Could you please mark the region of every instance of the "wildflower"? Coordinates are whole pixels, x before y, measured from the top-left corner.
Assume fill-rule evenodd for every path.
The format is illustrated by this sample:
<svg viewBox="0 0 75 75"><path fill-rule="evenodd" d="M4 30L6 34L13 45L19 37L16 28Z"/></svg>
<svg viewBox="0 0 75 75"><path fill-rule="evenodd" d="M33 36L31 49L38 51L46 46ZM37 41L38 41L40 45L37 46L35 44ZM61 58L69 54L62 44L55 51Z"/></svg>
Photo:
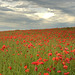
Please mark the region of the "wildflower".
<svg viewBox="0 0 75 75"><path fill-rule="evenodd" d="M44 73L44 75L49 75L49 73Z"/></svg>
<svg viewBox="0 0 75 75"><path fill-rule="evenodd" d="M64 73L64 75L68 75L70 73L68 72L66 73Z"/></svg>
<svg viewBox="0 0 75 75"><path fill-rule="evenodd" d="M58 54L56 55L61 57L62 55L60 53L56 53Z"/></svg>
<svg viewBox="0 0 75 75"><path fill-rule="evenodd" d="M65 48L65 50L68 50L68 48Z"/></svg>
<svg viewBox="0 0 75 75"><path fill-rule="evenodd" d="M32 62L32 64L37 65L39 65L39 62Z"/></svg>
<svg viewBox="0 0 75 75"><path fill-rule="evenodd" d="M61 63L64 65L67 63L63 62Z"/></svg>
<svg viewBox="0 0 75 75"><path fill-rule="evenodd" d="M62 60L62 57L59 57L60 60Z"/></svg>
<svg viewBox="0 0 75 75"><path fill-rule="evenodd" d="M54 57L52 58L53 62L56 58Z"/></svg>
<svg viewBox="0 0 75 75"><path fill-rule="evenodd" d="M57 54L59 52L57 51L54 53Z"/></svg>
<svg viewBox="0 0 75 75"><path fill-rule="evenodd" d="M25 72L29 72L29 69L26 69Z"/></svg>
<svg viewBox="0 0 75 75"><path fill-rule="evenodd" d="M50 67L51 68L53 68L52 64Z"/></svg>
<svg viewBox="0 0 75 75"><path fill-rule="evenodd" d="M27 69L27 65L23 67L25 68L26 69Z"/></svg>
<svg viewBox="0 0 75 75"><path fill-rule="evenodd" d="M28 45L28 48L30 48L30 45Z"/></svg>
<svg viewBox="0 0 75 75"><path fill-rule="evenodd" d="M65 61L69 62L71 60L68 58L66 58Z"/></svg>
<svg viewBox="0 0 75 75"><path fill-rule="evenodd" d="M36 55L39 56L39 54Z"/></svg>
<svg viewBox="0 0 75 75"><path fill-rule="evenodd" d="M48 59L43 59L44 62L48 61Z"/></svg>
<svg viewBox="0 0 75 75"><path fill-rule="evenodd" d="M38 69L39 68L35 67L35 71L38 71Z"/></svg>
<svg viewBox="0 0 75 75"><path fill-rule="evenodd" d="M11 54L14 55L16 54Z"/></svg>
<svg viewBox="0 0 75 75"><path fill-rule="evenodd" d="M21 55L19 53L16 55Z"/></svg>
<svg viewBox="0 0 75 75"><path fill-rule="evenodd" d="M50 72L51 72L51 71L48 67L46 70Z"/></svg>
<svg viewBox="0 0 75 75"><path fill-rule="evenodd" d="M65 54L69 54L69 51L64 50Z"/></svg>
<svg viewBox="0 0 75 75"><path fill-rule="evenodd" d="M43 62L39 62L39 64L45 64Z"/></svg>
<svg viewBox="0 0 75 75"><path fill-rule="evenodd" d="M5 49L7 47L4 45L3 44L2 49Z"/></svg>
<svg viewBox="0 0 75 75"><path fill-rule="evenodd" d="M60 60L58 59L60 58L56 57L56 61Z"/></svg>
<svg viewBox="0 0 75 75"><path fill-rule="evenodd" d="M6 50L7 52L9 51L7 50Z"/></svg>
<svg viewBox="0 0 75 75"><path fill-rule="evenodd" d="M54 66L53 70L57 69L55 68Z"/></svg>
<svg viewBox="0 0 75 75"><path fill-rule="evenodd" d="M23 44L24 43L27 41L23 40Z"/></svg>
<svg viewBox="0 0 75 75"><path fill-rule="evenodd" d="M70 62L72 59L72 57L70 57Z"/></svg>
<svg viewBox="0 0 75 75"><path fill-rule="evenodd" d="M37 60L42 61L42 58L41 57Z"/></svg>
<svg viewBox="0 0 75 75"><path fill-rule="evenodd" d="M8 67L11 71L12 67L11 66Z"/></svg>
<svg viewBox="0 0 75 75"><path fill-rule="evenodd" d="M61 70L57 71L59 73L62 71L59 71Z"/></svg>
<svg viewBox="0 0 75 75"><path fill-rule="evenodd" d="M52 56L52 53L48 53L48 56Z"/></svg>
<svg viewBox="0 0 75 75"><path fill-rule="evenodd" d="M65 65L64 64L63 68L66 69L69 67Z"/></svg>

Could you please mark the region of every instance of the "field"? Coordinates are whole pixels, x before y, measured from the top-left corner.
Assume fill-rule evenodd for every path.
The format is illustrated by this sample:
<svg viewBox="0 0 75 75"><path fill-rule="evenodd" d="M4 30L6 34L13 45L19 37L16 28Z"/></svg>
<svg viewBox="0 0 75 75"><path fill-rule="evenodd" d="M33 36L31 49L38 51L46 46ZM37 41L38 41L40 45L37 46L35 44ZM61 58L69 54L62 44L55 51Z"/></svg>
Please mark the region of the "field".
<svg viewBox="0 0 75 75"><path fill-rule="evenodd" d="M75 75L75 27L71 27L73 28L61 28L47 29L31 30L22 30L6 31L1 31L0 34L0 75Z"/></svg>

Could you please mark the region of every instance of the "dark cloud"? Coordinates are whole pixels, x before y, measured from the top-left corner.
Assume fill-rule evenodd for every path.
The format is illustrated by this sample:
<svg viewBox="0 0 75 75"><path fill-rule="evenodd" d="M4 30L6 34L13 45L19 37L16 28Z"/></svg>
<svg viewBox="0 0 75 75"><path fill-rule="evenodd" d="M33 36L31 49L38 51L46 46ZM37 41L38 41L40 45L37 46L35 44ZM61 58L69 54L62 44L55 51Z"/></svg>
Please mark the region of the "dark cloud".
<svg viewBox="0 0 75 75"><path fill-rule="evenodd" d="M8 22L13 23L18 23L18 25L21 24L25 25L23 24L29 24L30 26L31 23L35 23L33 24L38 23L42 21L42 19L36 20L31 19L26 16L17 14L9 14L2 12L0 12L0 22L10 23Z"/></svg>
<svg viewBox="0 0 75 75"><path fill-rule="evenodd" d="M3 11L13 11L13 10L6 7L0 7L0 10Z"/></svg>
<svg viewBox="0 0 75 75"><path fill-rule="evenodd" d="M58 7L57 9L61 10L61 11L70 15L75 16L75 6L74 9L72 7L68 8L66 8Z"/></svg>
<svg viewBox="0 0 75 75"><path fill-rule="evenodd" d="M14 1L12 2L17 1L24 1L22 2L28 1L34 3L35 3L40 6L46 8L56 9L57 11L57 9L62 11L63 12L73 16L75 16L75 0L2 0L5 1ZM18 5L15 7L20 8L28 8L29 5L22 4L24 5Z"/></svg>
<svg viewBox="0 0 75 75"><path fill-rule="evenodd" d="M40 6L47 8L56 9L60 10L65 13L75 16L75 0L26 0L28 1L32 1L36 3ZM23 1L24 1L25 0L23 0ZM69 7L69 5L70 5L70 6Z"/></svg>
<svg viewBox="0 0 75 75"><path fill-rule="evenodd" d="M20 8L28 8L28 5L23 5L25 4L21 5L18 5L15 7Z"/></svg>

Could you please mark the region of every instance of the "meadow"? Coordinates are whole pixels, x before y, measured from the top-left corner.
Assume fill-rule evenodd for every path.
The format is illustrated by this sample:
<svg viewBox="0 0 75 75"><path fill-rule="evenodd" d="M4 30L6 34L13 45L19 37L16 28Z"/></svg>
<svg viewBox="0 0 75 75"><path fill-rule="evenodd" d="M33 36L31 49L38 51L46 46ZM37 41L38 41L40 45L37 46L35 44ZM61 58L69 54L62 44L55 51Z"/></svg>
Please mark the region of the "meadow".
<svg viewBox="0 0 75 75"><path fill-rule="evenodd" d="M0 75L75 75L75 27L71 27L73 28L61 28L47 29L43 29L27 30L22 30L6 31L0 31Z"/></svg>

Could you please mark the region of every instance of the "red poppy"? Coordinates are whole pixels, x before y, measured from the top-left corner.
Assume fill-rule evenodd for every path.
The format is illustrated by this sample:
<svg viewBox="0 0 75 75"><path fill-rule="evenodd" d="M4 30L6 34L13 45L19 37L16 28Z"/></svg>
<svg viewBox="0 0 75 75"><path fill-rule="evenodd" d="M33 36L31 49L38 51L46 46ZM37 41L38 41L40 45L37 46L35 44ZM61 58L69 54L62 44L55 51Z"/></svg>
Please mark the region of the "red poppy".
<svg viewBox="0 0 75 75"><path fill-rule="evenodd" d="M39 62L39 64L45 64L43 62Z"/></svg>
<svg viewBox="0 0 75 75"><path fill-rule="evenodd" d="M55 68L54 66L53 70L57 69Z"/></svg>
<svg viewBox="0 0 75 75"><path fill-rule="evenodd" d="M44 62L48 61L48 59L43 59Z"/></svg>
<svg viewBox="0 0 75 75"><path fill-rule="evenodd" d="M29 69L26 69L25 72L29 72Z"/></svg>
<svg viewBox="0 0 75 75"><path fill-rule="evenodd" d="M50 72L51 72L51 71L48 67L46 70Z"/></svg>
<svg viewBox="0 0 75 75"><path fill-rule="evenodd" d="M11 71L12 67L11 66L8 67Z"/></svg>
<svg viewBox="0 0 75 75"><path fill-rule="evenodd" d="M61 70L57 71L59 73L62 71L59 71Z"/></svg>
<svg viewBox="0 0 75 75"><path fill-rule="evenodd" d="M3 44L2 49L5 49L7 47L4 45Z"/></svg>
<svg viewBox="0 0 75 75"><path fill-rule="evenodd" d="M44 73L44 75L49 75L49 73Z"/></svg>
<svg viewBox="0 0 75 75"><path fill-rule="evenodd" d="M54 57L52 58L53 62L56 58Z"/></svg>
<svg viewBox="0 0 75 75"><path fill-rule="evenodd" d="M59 59L58 57L55 58L57 62Z"/></svg>
<svg viewBox="0 0 75 75"><path fill-rule="evenodd" d="M63 68L66 69L69 67L65 65L64 64Z"/></svg>
<svg viewBox="0 0 75 75"><path fill-rule="evenodd" d="M64 65L67 63L63 62L61 63Z"/></svg>
<svg viewBox="0 0 75 75"><path fill-rule="evenodd" d="M39 54L36 55L39 56Z"/></svg>
<svg viewBox="0 0 75 75"><path fill-rule="evenodd" d="M68 72L66 73L64 73L64 75L68 75L70 73Z"/></svg>
<svg viewBox="0 0 75 75"><path fill-rule="evenodd" d="M35 67L35 71L38 71L38 69L39 68Z"/></svg>
<svg viewBox="0 0 75 75"><path fill-rule="evenodd" d="M23 67L25 68L26 69L27 69L27 65Z"/></svg>
<svg viewBox="0 0 75 75"><path fill-rule="evenodd" d="M48 56L52 56L52 53L48 53Z"/></svg>
<svg viewBox="0 0 75 75"><path fill-rule="evenodd" d="M32 64L37 65L39 65L39 62L32 62Z"/></svg>

